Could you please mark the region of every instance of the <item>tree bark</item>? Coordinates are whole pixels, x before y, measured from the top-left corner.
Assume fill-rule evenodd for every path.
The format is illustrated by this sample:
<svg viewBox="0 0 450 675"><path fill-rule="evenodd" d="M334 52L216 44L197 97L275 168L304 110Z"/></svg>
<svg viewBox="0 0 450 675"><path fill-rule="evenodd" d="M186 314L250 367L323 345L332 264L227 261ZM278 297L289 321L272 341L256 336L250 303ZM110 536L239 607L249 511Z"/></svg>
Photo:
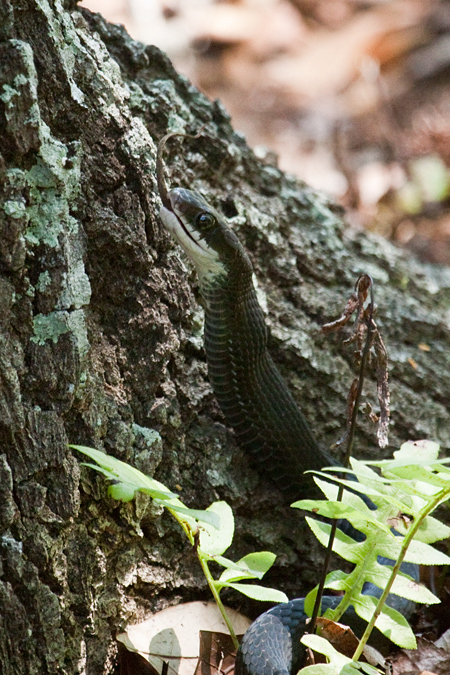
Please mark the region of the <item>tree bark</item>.
<svg viewBox="0 0 450 675"><path fill-rule="evenodd" d="M291 513L274 488L253 471L224 424L208 382L202 344L202 310L196 299L196 279L189 264L161 227L155 173L156 142L169 130L195 132L205 123L204 135L194 143L173 141L170 163L171 184L197 189L229 218L251 255L272 334L273 354L324 448L339 438L345 426L346 397L353 374L351 350L339 337L324 338L319 325L338 315L360 272L370 272L375 282L379 322L389 351L392 404L391 451L408 438L433 438L446 449L450 446L449 361L450 271L420 264L380 239L344 228L338 207L271 165L260 162L233 128L220 102L210 102L174 70L166 56L156 48L133 42L124 30L66 0L3 0L0 11L0 136L1 140L0 349L0 659L4 675L111 673L115 662L114 634L128 623L176 601L208 597L205 582L178 527L143 497L126 506L107 499L104 481L80 465L80 457L68 448L69 442L106 450L176 489L188 505L201 509L217 498L226 499L236 511L237 535L233 554L238 556L259 548L271 549L280 556L268 582L283 588L291 597L303 594L317 579L317 550L298 513ZM363 421L356 450L364 457L379 455L372 426ZM368 400L374 399L374 383L367 385ZM250 613L262 609L243 604Z"/></svg>

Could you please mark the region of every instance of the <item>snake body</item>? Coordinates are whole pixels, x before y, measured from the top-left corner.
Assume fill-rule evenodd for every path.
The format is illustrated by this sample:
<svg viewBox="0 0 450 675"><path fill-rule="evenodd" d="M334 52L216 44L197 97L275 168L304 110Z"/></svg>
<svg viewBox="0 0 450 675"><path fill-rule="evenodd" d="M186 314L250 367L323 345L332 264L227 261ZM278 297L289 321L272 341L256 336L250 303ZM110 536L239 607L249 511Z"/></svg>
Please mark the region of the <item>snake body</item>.
<svg viewBox="0 0 450 675"><path fill-rule="evenodd" d="M158 184L162 201L161 218L166 228L177 240L196 266L202 295L205 303L205 346L209 376L214 392L228 424L234 429L239 443L250 455L253 461L273 480L289 502L302 497L315 488L311 478L305 479L304 471L337 464L335 460L319 447L301 411L286 386L267 349L268 331L252 280L253 270L247 253L222 216L197 193L180 187L167 191L162 174L161 159L165 138L159 146ZM237 656L236 669L237 675L288 675L297 668L300 651L299 639L304 630L306 617L303 606L303 597L273 608L258 618L247 631ZM412 604L396 596L390 596L399 612L408 613ZM343 617L351 626L360 621L351 607ZM336 606L340 598L325 596L322 602L323 608ZM417 578L417 567L409 565L404 571ZM360 538L351 525L346 532Z"/></svg>
<svg viewBox="0 0 450 675"><path fill-rule="evenodd" d="M305 492L307 485L313 485L311 478L305 480L304 471L311 469L319 469L337 463L319 447L307 424L303 415L284 382L267 349L268 332L252 280L253 270L249 257L237 238L217 212L208 205L200 195L188 190L177 188L169 192L173 211L163 207L161 217L166 226L175 236L197 266L201 292L205 305L205 330L204 335L209 377L216 397L228 423L235 431L239 443L251 456L256 466L260 465L291 502ZM215 222L211 228L204 226L204 232L188 228L189 220L207 215ZM182 213L183 218L176 217L178 212Z"/></svg>
<svg viewBox="0 0 450 675"><path fill-rule="evenodd" d="M252 268L247 255L237 240L234 244L235 257L228 269L228 275L204 276L201 282L201 292L206 305L204 338L208 364L208 374L216 397L228 423L235 431L239 443L251 456L254 464L262 468L273 480L291 502L306 490L306 485L313 484L310 477L306 482L304 472L308 469L320 469L333 463L333 459L319 448L301 412L284 382L267 349L268 333L262 310L258 302L252 279Z"/></svg>

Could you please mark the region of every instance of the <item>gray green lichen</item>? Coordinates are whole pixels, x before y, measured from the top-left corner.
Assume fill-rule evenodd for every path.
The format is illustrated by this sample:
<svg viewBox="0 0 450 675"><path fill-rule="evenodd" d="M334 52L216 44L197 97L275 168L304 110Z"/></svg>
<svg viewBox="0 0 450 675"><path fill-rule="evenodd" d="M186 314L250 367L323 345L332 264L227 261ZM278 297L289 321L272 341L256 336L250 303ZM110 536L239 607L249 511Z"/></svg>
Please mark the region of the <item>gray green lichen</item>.
<svg viewBox="0 0 450 675"><path fill-rule="evenodd" d="M33 330L34 334L31 338L31 341L39 345L44 345L47 340L51 340L56 344L60 335L67 333L69 329L64 316L65 312L53 312L47 315L39 314L33 317Z"/></svg>

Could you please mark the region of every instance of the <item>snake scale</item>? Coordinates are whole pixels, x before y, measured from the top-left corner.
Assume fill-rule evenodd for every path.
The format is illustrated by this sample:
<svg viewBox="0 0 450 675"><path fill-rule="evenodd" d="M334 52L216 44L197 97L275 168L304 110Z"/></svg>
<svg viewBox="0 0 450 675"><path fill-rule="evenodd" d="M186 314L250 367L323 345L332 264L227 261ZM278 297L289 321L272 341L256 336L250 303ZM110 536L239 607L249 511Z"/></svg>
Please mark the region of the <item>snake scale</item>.
<svg viewBox="0 0 450 675"><path fill-rule="evenodd" d="M244 248L223 217L197 193L183 188L167 189L164 177L162 156L167 139L178 134L167 134L159 144L157 163L158 186L162 203L160 214L165 227L179 243L196 266L205 307L204 341L210 382L228 424L234 429L238 442L251 457L254 464L265 471L290 502L303 497L313 486L311 478L305 480L304 471L338 464L318 445L302 413L283 380L267 349L268 332L254 286L252 264ZM305 628L304 599L299 598L275 607L259 617L246 632L237 656L236 671L238 675L289 675L298 669L300 654L299 639ZM392 605L405 614L411 610L411 604L396 596L390 596ZM322 609L336 606L340 598L325 595L322 602ZM354 627L359 620L352 608L343 617ZM417 571L414 565L405 570L416 579ZM361 534L352 530L351 534L357 538Z"/></svg>

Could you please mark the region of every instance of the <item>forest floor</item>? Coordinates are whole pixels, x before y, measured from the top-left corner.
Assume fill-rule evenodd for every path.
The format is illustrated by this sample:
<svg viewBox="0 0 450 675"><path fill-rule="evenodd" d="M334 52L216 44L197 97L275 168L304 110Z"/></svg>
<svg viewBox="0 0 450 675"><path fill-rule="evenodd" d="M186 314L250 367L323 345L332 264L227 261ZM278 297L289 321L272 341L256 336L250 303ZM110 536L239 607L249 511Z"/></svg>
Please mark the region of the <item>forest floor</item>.
<svg viewBox="0 0 450 675"><path fill-rule="evenodd" d="M423 261L450 264L450 3L446 0L83 0L82 4L103 14L109 21L123 23L134 38L155 44L168 53L176 68L211 98L219 98L231 115L234 127L243 133L258 155L272 162L276 154L280 168L333 195L347 210L347 220L354 226L367 228L415 252Z"/></svg>

